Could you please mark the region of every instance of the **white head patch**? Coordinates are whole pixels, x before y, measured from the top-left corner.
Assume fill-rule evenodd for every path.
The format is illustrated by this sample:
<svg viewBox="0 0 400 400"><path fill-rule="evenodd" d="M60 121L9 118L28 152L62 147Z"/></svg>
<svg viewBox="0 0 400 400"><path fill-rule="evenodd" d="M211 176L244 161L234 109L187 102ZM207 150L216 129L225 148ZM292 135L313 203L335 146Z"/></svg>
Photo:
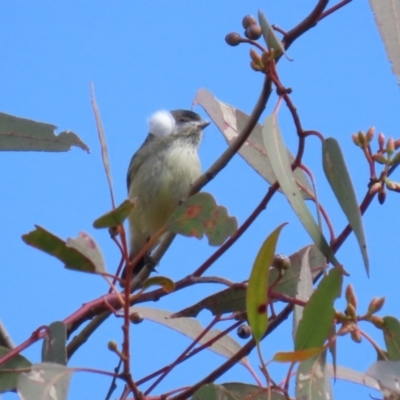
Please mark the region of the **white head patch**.
<svg viewBox="0 0 400 400"><path fill-rule="evenodd" d="M173 133L175 126L175 120L169 111L164 110L160 110L153 114L148 120L149 129L149 133L151 133L156 136L162 137L167 136Z"/></svg>

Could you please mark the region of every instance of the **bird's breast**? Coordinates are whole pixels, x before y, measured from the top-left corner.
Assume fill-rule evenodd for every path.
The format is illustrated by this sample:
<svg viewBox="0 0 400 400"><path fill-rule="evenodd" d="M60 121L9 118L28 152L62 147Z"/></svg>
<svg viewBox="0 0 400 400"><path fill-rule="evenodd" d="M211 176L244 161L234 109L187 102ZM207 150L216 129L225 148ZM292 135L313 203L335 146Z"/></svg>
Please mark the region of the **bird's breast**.
<svg viewBox="0 0 400 400"><path fill-rule="evenodd" d="M134 183L131 187L130 194L130 198L137 198L137 204L136 211L141 220L143 226L150 234L154 234L161 228L178 205L181 200L185 199L190 189L191 185L201 174L201 168L200 163L196 149L191 146L174 146L166 151L159 153L143 164L135 177Z"/></svg>

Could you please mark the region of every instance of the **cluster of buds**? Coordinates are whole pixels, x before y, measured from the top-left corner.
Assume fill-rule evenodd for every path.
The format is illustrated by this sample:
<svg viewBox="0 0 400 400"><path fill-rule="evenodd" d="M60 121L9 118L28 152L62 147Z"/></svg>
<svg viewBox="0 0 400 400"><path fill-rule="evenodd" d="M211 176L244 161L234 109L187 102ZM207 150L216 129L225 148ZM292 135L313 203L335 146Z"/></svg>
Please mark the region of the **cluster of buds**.
<svg viewBox="0 0 400 400"><path fill-rule="evenodd" d="M231 46L236 46L243 42L247 42L253 43L259 39L262 35L262 29L255 18L250 15L246 15L242 21L242 25L245 30L244 33L245 38L238 33L234 32L229 33L225 38L226 43ZM261 57L252 47L250 50L251 63L250 63L252 70L264 72L265 68L264 66L267 62L267 60L262 61L262 58L268 56L268 52L264 51ZM262 48L259 44L258 47Z"/></svg>
<svg viewBox="0 0 400 400"><path fill-rule="evenodd" d="M245 29L244 34L248 39L253 40L257 40L261 37L262 33L262 29L261 28L254 17L250 15L248 15L243 18L242 23L243 28Z"/></svg>
<svg viewBox="0 0 400 400"><path fill-rule="evenodd" d="M379 133L378 140L379 149L375 154L371 154L370 144L375 134L375 128L371 126L365 134L361 131L352 135L353 142L358 146L362 148L364 152L368 152L372 160L386 167L380 178L372 183L370 187L370 194L378 194L378 199L381 205L383 204L386 198L386 189L393 191L400 192L400 183L392 181L387 178L387 173L390 167L400 164L400 151L396 151L400 148L400 139L395 140L390 137L387 142L383 133Z"/></svg>
<svg viewBox="0 0 400 400"><path fill-rule="evenodd" d="M254 17L250 15L246 15L242 21L242 25L245 30L244 32L244 36L251 41L257 41L262 35L262 29L259 25ZM237 46L242 42L246 42L246 40L240 36L240 33L232 32L227 35L225 39L227 44L231 46Z"/></svg>
<svg viewBox="0 0 400 400"><path fill-rule="evenodd" d="M375 161L383 165L391 166L400 163L400 152L395 153L400 147L400 139L394 140L393 138L389 138L386 143L384 134L380 133L378 136L378 142L379 148L376 154L373 154L372 157ZM366 133L360 131L356 134L352 134L353 143L363 149L367 149L375 135L375 128L371 126Z"/></svg>
<svg viewBox="0 0 400 400"><path fill-rule="evenodd" d="M357 308L358 302L352 285L351 284L346 287L345 296L347 303L346 309L344 313L337 311L335 317L337 322L342 324L340 331L341 336L342 335L349 333L353 341L359 343L361 340L361 335L358 326L358 321L368 321L374 324L377 328L382 329L384 326L384 321L381 317L374 315L381 310L385 302L385 297L372 299L369 305L368 310L364 316L357 316Z"/></svg>

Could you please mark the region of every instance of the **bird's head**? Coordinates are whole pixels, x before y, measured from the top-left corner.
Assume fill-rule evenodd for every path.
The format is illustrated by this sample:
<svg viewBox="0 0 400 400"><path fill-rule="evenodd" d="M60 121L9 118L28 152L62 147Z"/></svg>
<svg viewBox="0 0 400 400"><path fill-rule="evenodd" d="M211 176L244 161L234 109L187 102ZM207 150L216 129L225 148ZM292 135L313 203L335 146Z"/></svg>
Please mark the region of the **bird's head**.
<svg viewBox="0 0 400 400"><path fill-rule="evenodd" d="M201 138L202 130L208 126L210 122L202 119L200 115L190 110L175 110L169 111L161 110L152 115L149 119L149 133L159 138L173 135L178 137L191 136L197 136Z"/></svg>

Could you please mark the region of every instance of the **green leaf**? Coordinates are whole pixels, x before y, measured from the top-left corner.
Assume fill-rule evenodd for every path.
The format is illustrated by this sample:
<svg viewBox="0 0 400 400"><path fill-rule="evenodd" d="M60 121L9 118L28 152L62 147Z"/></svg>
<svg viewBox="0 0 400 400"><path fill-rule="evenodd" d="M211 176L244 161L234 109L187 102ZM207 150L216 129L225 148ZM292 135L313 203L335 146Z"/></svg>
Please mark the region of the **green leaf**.
<svg viewBox="0 0 400 400"><path fill-rule="evenodd" d="M47 333L43 341L42 350L42 362L50 362L59 364L63 365L67 365L67 361L66 342L67 338L66 333L66 327L64 323L60 321L56 321L49 325L48 328Z"/></svg>
<svg viewBox="0 0 400 400"><path fill-rule="evenodd" d="M387 349L387 355L390 361L400 361L400 321L393 317L388 316L383 318L385 324L383 330L384 338Z"/></svg>
<svg viewBox="0 0 400 400"><path fill-rule="evenodd" d="M237 230L237 222L236 218L228 216L227 209L217 205L214 198L208 193L203 192L194 195L188 199L177 208L167 222L167 228L170 232L177 233L187 236L194 236L200 239L204 234L208 237L209 245L218 246L225 242L226 239L234 234Z"/></svg>
<svg viewBox="0 0 400 400"><path fill-rule="evenodd" d="M361 215L355 193L342 152L338 143L334 138L329 138L323 141L323 166L325 174L336 197L340 205L348 220L350 225L356 236L362 255L367 274L369 277L369 262L366 243Z"/></svg>
<svg viewBox="0 0 400 400"><path fill-rule="evenodd" d="M77 238L68 238L66 242L66 247L73 248L89 259L92 263L95 269L94 271L83 269L80 266L66 265L66 268L79 271L86 272L96 272L100 273L105 272L106 269L103 255L100 248L95 240L88 234L84 232L80 232Z"/></svg>
<svg viewBox="0 0 400 400"><path fill-rule="evenodd" d="M59 152L70 150L72 146L78 147L90 153L88 146L75 134L69 131L65 131L56 136L53 131L58 127L53 125L17 117L4 113L0 113L0 151L36 151Z"/></svg>
<svg viewBox="0 0 400 400"><path fill-rule="evenodd" d="M330 381L330 375L327 369L326 360L326 350L323 353L301 362L297 370L296 379L296 399L323 400L331 400L334 398Z"/></svg>
<svg viewBox="0 0 400 400"><path fill-rule="evenodd" d="M205 298L197 303L178 312L173 316L180 317L196 317L202 310L207 309L214 315L218 315L227 313L245 311L246 309L246 289L240 285L235 285L232 287L225 289ZM289 269L285 271L284 275L274 287L274 292L284 294L290 297L294 297L296 293L304 256L308 252L308 262L313 279L325 269L325 258L315 245L305 246L305 247L289 256L291 265ZM269 273L268 286L276 282L278 275L278 271L273 267Z"/></svg>
<svg viewBox="0 0 400 400"><path fill-rule="evenodd" d="M143 290L153 286L161 286L165 292L169 293L175 290L175 285L174 281L167 277L161 276L154 276L145 280L145 281L142 286Z"/></svg>
<svg viewBox="0 0 400 400"><path fill-rule="evenodd" d="M33 365L30 372L20 374L17 384L18 393L21 399L28 400L55 400L67 400L70 380L74 370L58 364L46 363L42 363Z"/></svg>
<svg viewBox="0 0 400 400"><path fill-rule="evenodd" d="M298 326L295 341L295 350L302 350L321 347L329 336L335 316L335 310L333 305L336 298L340 297L342 285L342 271L338 268L332 268L328 275L324 277L310 298L304 309L303 316Z"/></svg>
<svg viewBox="0 0 400 400"><path fill-rule="evenodd" d="M269 271L275 252L276 246L279 236L281 230L286 223L284 223L275 229L266 239L260 249L254 263L249 280L246 297L246 305L248 321L252 330L253 336L256 342L259 343L266 331L268 324L267 307L268 279Z"/></svg>
<svg viewBox="0 0 400 400"><path fill-rule="evenodd" d="M331 263L336 266L339 264L334 254L328 244L323 234L314 219L310 211L307 207L295 182L283 140L276 119L275 114L271 114L266 120L263 129L265 147L273 169L279 183L284 193L293 209L307 231L310 235L314 242Z"/></svg>
<svg viewBox="0 0 400 400"><path fill-rule="evenodd" d="M128 199L123 202L123 203L113 210L103 215L94 221L93 226L98 229L105 228L112 228L122 224L129 215L131 210L134 208L134 202Z"/></svg>
<svg viewBox="0 0 400 400"><path fill-rule="evenodd" d="M66 242L39 226L35 225L36 230L22 236L23 241L29 245L45 252L46 253L55 257L64 263L66 268L89 272L95 272L96 268L92 261L86 256L74 248L67 246Z"/></svg>
<svg viewBox="0 0 400 400"><path fill-rule="evenodd" d="M233 143L249 122L249 115L234 107L217 99L211 92L205 89L199 89L194 100L194 104L200 104L221 132L229 146ZM240 148L238 152L243 159L262 177L269 183L272 184L276 181L276 178L265 150L261 124L257 123L244 145ZM314 193L311 187L304 171L297 167L293 173L296 180L310 193ZM306 199L311 199L310 195L301 189L302 196ZM293 156L288 149L287 152L290 162L295 161Z"/></svg>
<svg viewBox="0 0 400 400"><path fill-rule="evenodd" d="M21 355L17 355L0 366L0 393L8 392L16 389L18 376L22 373L20 372L10 372L10 370L23 369L29 369L31 366L33 364ZM0 358L4 356L9 353L10 349L0 346Z"/></svg>

